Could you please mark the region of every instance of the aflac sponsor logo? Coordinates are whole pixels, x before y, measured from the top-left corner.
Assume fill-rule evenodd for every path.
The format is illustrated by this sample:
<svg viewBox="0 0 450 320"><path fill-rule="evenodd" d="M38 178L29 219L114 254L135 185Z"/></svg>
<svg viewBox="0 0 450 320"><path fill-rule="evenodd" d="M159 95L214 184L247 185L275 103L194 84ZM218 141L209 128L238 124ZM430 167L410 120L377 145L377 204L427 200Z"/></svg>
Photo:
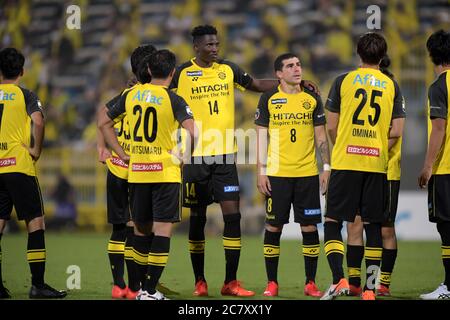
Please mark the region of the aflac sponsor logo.
<svg viewBox="0 0 450 320"><path fill-rule="evenodd" d="M137 100L141 102L154 103L152 104L162 105L163 97L161 97L153 96L150 91L151 90L143 90L145 91L138 90L133 97L132 100L135 101Z"/></svg>
<svg viewBox="0 0 450 320"><path fill-rule="evenodd" d="M5 101L10 100L8 101L15 100L16 93L12 93L8 94L8 92L0 91L0 100Z"/></svg>
<svg viewBox="0 0 450 320"><path fill-rule="evenodd" d="M376 79L374 75L368 74L364 75L364 77L361 77L361 75L357 74L353 81L353 84L368 85L381 88L386 89L386 87L387 81L382 81L378 79Z"/></svg>

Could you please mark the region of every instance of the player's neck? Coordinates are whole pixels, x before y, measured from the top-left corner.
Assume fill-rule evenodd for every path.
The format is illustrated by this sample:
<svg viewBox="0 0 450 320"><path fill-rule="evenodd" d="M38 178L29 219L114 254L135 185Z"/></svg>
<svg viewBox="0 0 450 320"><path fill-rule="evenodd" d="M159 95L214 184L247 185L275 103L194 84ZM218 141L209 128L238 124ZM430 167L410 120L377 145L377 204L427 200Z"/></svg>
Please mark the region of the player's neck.
<svg viewBox="0 0 450 320"><path fill-rule="evenodd" d="M286 81L281 81L280 84L281 90L285 93L290 94L294 94L302 92L302 88L301 88L300 84L291 84L284 82Z"/></svg>
<svg viewBox="0 0 450 320"><path fill-rule="evenodd" d="M161 79L153 78L151 82L151 84L159 86L163 86L168 87L170 84L170 80L168 78L164 79Z"/></svg>
<svg viewBox="0 0 450 320"><path fill-rule="evenodd" d="M203 68L208 68L212 66L213 62L210 62L203 60L199 57L195 57L194 60L195 63L199 66Z"/></svg>
<svg viewBox="0 0 450 320"><path fill-rule="evenodd" d="M370 64L362 63L360 67L361 68L369 68L379 70L379 65L374 65Z"/></svg>
<svg viewBox="0 0 450 320"><path fill-rule="evenodd" d="M435 71L437 75L439 75L446 71L450 70L450 65L437 65L439 66L435 66Z"/></svg>
<svg viewBox="0 0 450 320"><path fill-rule="evenodd" d="M19 78L15 79L2 79L0 83L3 84L13 84L18 85L19 83Z"/></svg>

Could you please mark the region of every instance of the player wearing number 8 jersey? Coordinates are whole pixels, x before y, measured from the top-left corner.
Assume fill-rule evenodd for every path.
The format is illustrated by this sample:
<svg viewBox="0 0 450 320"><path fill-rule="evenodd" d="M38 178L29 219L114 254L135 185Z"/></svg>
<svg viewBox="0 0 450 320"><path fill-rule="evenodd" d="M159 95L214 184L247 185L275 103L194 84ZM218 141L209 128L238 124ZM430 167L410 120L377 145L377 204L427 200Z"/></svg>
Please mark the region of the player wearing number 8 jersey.
<svg viewBox="0 0 450 320"><path fill-rule="evenodd" d="M397 83L379 70L379 65L387 50L387 44L381 35L374 33L367 33L360 38L357 45L357 51L362 63L360 68L340 76L333 83L326 105L328 112L328 132L334 145L331 162L332 168L328 190L324 231L325 251L333 276L333 283L321 299L332 299L336 296L348 292L349 286L342 269L344 250L341 233L342 221L353 222L357 212L360 212L366 234L366 245L365 252L367 273L366 284L362 295L362 299L374 299L374 284L367 280L377 271L380 264L382 251L381 223L383 222L387 197L386 192L387 184L386 175L388 164L388 139L402 136L405 113L402 107L402 97Z"/></svg>
<svg viewBox="0 0 450 320"><path fill-rule="evenodd" d="M316 225L321 222L321 213L319 189L319 182L325 194L329 176L329 152L325 126L325 116L320 96L300 87L302 69L299 58L290 52L276 58L274 65L276 74L280 81L280 86L263 94L260 99L255 116L258 134L258 189L266 198L266 218L264 242L264 253L268 282L264 296L278 296L277 270L280 253L280 239L284 224L289 223L290 208L293 204L294 221L299 223L303 239L302 251L304 256L306 277L304 294L317 297L322 295L315 283L315 278L320 247L318 231ZM319 179L315 148L315 141L320 154L325 169ZM267 167L264 157L267 153ZM268 137L270 139L269 144L265 143Z"/></svg>

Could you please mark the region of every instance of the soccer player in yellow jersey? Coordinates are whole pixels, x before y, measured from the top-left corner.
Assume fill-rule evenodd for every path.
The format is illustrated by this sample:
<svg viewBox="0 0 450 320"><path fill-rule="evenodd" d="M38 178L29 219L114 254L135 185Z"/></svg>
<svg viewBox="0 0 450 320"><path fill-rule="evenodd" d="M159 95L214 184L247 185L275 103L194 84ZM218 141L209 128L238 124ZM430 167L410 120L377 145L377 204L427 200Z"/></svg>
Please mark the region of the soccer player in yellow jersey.
<svg viewBox="0 0 450 320"><path fill-rule="evenodd" d="M178 67L170 87L187 101L193 111L200 134L199 143L195 150L191 162L183 166L183 207L190 207L189 247L195 282L194 296L208 296L208 289L204 271L205 231L207 206L214 201L220 203L224 221L223 240L226 264L226 272L221 294L244 297L253 296L254 292L243 288L237 279L237 275L241 246L241 231L240 224L241 216L239 202L239 184L235 159L236 145L234 141L235 104L234 97L234 87L259 92L264 92L277 86L279 81L254 79L232 62L218 58L219 42L216 29L209 25L196 26L192 31L193 45L196 57Z"/></svg>
<svg viewBox="0 0 450 320"><path fill-rule="evenodd" d="M41 104L37 96L32 92L19 86L20 79L23 75L25 58L19 51L13 48L6 48L0 51L0 70L1 74L0 93L0 240L7 221L11 216L13 205L19 220L25 220L28 233L27 258L30 267L32 284L29 293L29 298L62 298L66 296L66 292L56 290L44 282L45 264L46 260L44 211L40 189L36 174L35 163L40 157L44 135L44 118ZM9 298L10 294L3 284L1 276L1 246L0 249L0 298Z"/></svg>
<svg viewBox="0 0 450 320"><path fill-rule="evenodd" d="M152 79L151 84L139 84L123 94L118 103L109 110L100 113L99 124L106 140L122 161L129 162L128 179L130 190L130 207L138 236L146 236L151 244L148 258L144 257L140 262L143 264L148 263L146 279L136 299L141 300L162 300L166 299L163 294L156 289L157 284L167 262L169 253L171 232L173 223L180 221L180 213L179 208L181 173L180 165L173 153L176 145L176 132L179 124L187 130L193 144L195 137L194 122L192 118L192 113L184 99L167 89L174 74L176 61L174 54L167 50L160 50L143 60L148 66ZM114 131L114 120L119 122L123 115L127 115L130 129L130 146L129 157L120 144ZM153 239L148 238L153 229L154 234Z"/></svg>
<svg viewBox="0 0 450 320"><path fill-rule="evenodd" d="M450 127L448 123L449 116L450 64L450 33L443 30L439 30L431 35L427 41L427 48L432 61L435 66L435 70L438 76L428 90L428 126L429 142L423 168L418 179L419 186L424 189L428 184L428 205L430 222L436 223L442 242L442 260L445 272L445 279L435 290L429 293L420 295L421 299L429 300L442 299L450 299L450 177Z"/></svg>
<svg viewBox="0 0 450 320"><path fill-rule="evenodd" d="M255 122L257 126L258 148L258 155L267 155L267 161L258 157L257 180L258 189L266 198L266 212L264 244L264 254L268 283L263 296L278 296L277 270L280 252L280 239L284 224L289 223L290 208L293 204L295 222L299 223L303 239L302 251L304 256L306 277L304 291L305 295L318 297L322 296L315 282L320 245L317 224L321 222L320 189L325 194L330 173L330 158L325 125L325 114L320 96L300 86L302 75L302 69L299 58L290 52L277 57L274 63L275 73L280 82L278 87L267 92L261 96L255 116ZM316 160L315 143L319 151L325 169L320 177ZM266 143L269 136L269 144Z"/></svg>
<svg viewBox="0 0 450 320"><path fill-rule="evenodd" d="M112 155L107 147L103 135L98 129L97 146L99 157L99 161L106 164L108 168L107 179L107 218L113 229L108 245L108 255L113 278L112 298L122 298L135 299L140 288L140 284L144 279L147 265L143 266L134 262L133 248L142 255L148 254L149 249L146 237L134 236L134 229L129 207L128 172L128 165L119 158L113 151ZM132 53L130 59L132 72L140 83L145 83L150 82L150 75L146 73L147 77L141 78L139 71L139 64L143 61L145 57L155 52L156 48L153 45L148 44L137 47ZM126 116L115 124L115 128L118 140L128 155L130 146L130 134L128 126L128 120ZM119 94L105 104L105 106L108 111L119 101L122 94ZM124 262L126 263L128 276L128 287L124 282Z"/></svg>
<svg viewBox="0 0 450 320"><path fill-rule="evenodd" d="M395 263L397 255L397 241L395 231L395 220L397 212L400 185L401 167L401 151L402 137L389 139L389 160L387 174L388 185L387 194L388 201L386 211L385 220L382 224L382 239L383 245L379 280L379 284L376 288L376 294L379 296L390 296L390 288L391 276ZM357 215L354 222L347 222L347 250L346 255L348 271L349 285L349 295L358 296L362 293L361 282L361 263L364 256L364 245L363 232L364 228L360 215ZM380 63L380 71L393 79L393 74L387 69L390 65L390 58L386 55ZM402 100L404 105L404 98Z"/></svg>
<svg viewBox="0 0 450 320"><path fill-rule="evenodd" d="M395 81L382 73L379 69L380 62L387 52L387 45L384 37L375 33L367 33L358 39L357 52L362 62L360 68L337 77L332 86L326 105L328 111L327 126L330 139L334 145L331 162L332 169L328 188L324 229L325 252L333 275L333 282L321 299L328 300L349 291L349 284L345 278L342 266L344 253L341 231L343 221L353 222L357 212L360 212L366 234L366 245L365 252L367 272L365 285L362 295L363 300L375 299L375 284L369 281L370 276L378 272L382 251L381 224L384 220L387 184L386 175L388 164L388 139L402 136L405 113L402 107L402 97Z"/></svg>

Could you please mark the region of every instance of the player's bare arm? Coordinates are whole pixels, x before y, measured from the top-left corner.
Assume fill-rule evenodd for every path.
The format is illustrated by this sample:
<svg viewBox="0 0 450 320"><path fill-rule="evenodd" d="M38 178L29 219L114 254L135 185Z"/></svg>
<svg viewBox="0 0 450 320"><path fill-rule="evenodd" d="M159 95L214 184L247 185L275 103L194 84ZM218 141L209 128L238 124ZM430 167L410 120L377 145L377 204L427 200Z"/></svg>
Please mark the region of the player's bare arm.
<svg viewBox="0 0 450 320"><path fill-rule="evenodd" d="M329 110L327 117L327 131L330 138L331 143L334 145L336 142L337 133L339 122L339 113L331 112Z"/></svg>
<svg viewBox="0 0 450 320"><path fill-rule="evenodd" d="M119 143L116 135L114 129L114 121L110 119L106 109L100 111L98 119L98 127L102 133L104 138L106 142L117 154L124 162L129 162L129 156L125 152Z"/></svg>
<svg viewBox="0 0 450 320"><path fill-rule="evenodd" d="M445 134L447 121L441 118L436 118L431 120L432 128L431 132L427 151L424 164L418 179L418 184L420 188L425 188L432 174L433 165L441 148Z"/></svg>
<svg viewBox="0 0 450 320"><path fill-rule="evenodd" d="M112 155L110 151L107 147L104 136L99 128L97 128L97 149L99 162L104 163L105 163L107 159L112 157ZM97 113L97 117L98 117L100 112L102 111L106 112L107 108L105 106L101 106L103 107L100 107Z"/></svg>
<svg viewBox="0 0 450 320"><path fill-rule="evenodd" d="M41 153L43 140L44 138L45 127L45 123L44 118L41 112L37 111L31 114L32 124L33 122L32 129L32 134L34 141L33 145L28 147L28 150L33 159L36 161L39 159Z"/></svg>
<svg viewBox="0 0 450 320"><path fill-rule="evenodd" d="M328 141L326 133L325 125L314 126L314 130L316 145L318 150L323 164L324 165L324 169L320 176L320 184L321 194L325 194L327 190L330 173L330 155Z"/></svg>

